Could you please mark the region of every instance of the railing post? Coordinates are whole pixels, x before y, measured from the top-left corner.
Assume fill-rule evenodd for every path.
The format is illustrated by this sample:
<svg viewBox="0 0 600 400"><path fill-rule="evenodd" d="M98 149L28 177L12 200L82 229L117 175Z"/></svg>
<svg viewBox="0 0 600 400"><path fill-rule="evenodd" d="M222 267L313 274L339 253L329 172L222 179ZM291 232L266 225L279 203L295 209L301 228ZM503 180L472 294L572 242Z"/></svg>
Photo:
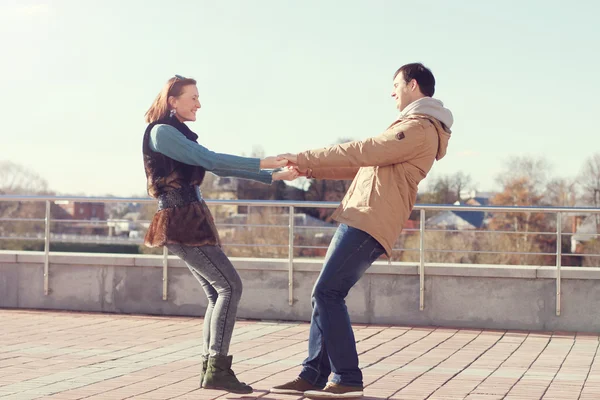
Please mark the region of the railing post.
<svg viewBox="0 0 600 400"><path fill-rule="evenodd" d="M163 249L163 267L162 288L162 298L163 300L167 300L168 296L168 250L166 246L164 246Z"/></svg>
<svg viewBox="0 0 600 400"><path fill-rule="evenodd" d="M288 289L289 293L288 304L293 306L293 270L294 248L294 206L289 206L289 221L288 228L289 232L288 245Z"/></svg>
<svg viewBox="0 0 600 400"><path fill-rule="evenodd" d="M425 228L425 209L420 209L420 244L419 251L420 251L419 260L419 309L424 311L424 276L425 254L424 240Z"/></svg>
<svg viewBox="0 0 600 400"><path fill-rule="evenodd" d="M49 295L49 257L50 239L50 235L51 213L50 215L51 207L51 202L48 200L46 200L45 219L45 226L44 249L44 271L43 275L44 289L44 295Z"/></svg>
<svg viewBox="0 0 600 400"><path fill-rule="evenodd" d="M562 245L562 216L561 212L557 212L557 216L556 227L557 225L556 248L556 315L560 317L561 309L561 283Z"/></svg>

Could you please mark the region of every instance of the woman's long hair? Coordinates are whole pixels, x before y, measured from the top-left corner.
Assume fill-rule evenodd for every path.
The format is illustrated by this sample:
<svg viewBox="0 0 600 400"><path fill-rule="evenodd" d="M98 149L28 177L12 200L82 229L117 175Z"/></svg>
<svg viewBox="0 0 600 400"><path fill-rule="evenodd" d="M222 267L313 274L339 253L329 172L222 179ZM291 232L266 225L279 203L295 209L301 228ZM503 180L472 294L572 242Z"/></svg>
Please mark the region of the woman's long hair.
<svg viewBox="0 0 600 400"><path fill-rule="evenodd" d="M145 114L145 119L147 123L152 123L158 120L168 117L170 112L168 102L168 98L172 96L177 97L181 95L185 86L198 84L195 79L187 78L176 76L168 80L148 110Z"/></svg>

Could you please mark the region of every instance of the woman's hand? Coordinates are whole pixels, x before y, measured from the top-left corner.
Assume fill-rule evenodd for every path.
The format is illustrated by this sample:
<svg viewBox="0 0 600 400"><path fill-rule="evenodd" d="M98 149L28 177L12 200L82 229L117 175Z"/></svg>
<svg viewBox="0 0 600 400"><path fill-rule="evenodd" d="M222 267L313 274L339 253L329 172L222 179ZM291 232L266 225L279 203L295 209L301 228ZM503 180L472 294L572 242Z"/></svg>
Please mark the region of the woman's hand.
<svg viewBox="0 0 600 400"><path fill-rule="evenodd" d="M281 180L285 180L289 181L294 180L300 175L298 169L296 168L286 168L282 170L277 172L273 172L272 179L274 181Z"/></svg>
<svg viewBox="0 0 600 400"><path fill-rule="evenodd" d="M288 162L287 158L271 156L260 160L260 169L274 169L283 167L287 166Z"/></svg>

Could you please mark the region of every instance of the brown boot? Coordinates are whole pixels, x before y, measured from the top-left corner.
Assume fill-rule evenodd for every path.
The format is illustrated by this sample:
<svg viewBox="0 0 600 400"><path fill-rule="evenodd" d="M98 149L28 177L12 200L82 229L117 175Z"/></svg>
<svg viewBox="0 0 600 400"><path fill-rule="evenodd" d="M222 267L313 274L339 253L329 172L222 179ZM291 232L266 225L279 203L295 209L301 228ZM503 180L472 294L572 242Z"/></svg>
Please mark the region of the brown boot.
<svg viewBox="0 0 600 400"><path fill-rule="evenodd" d="M359 398L363 397L363 386L346 386L338 384L332 382L328 382L325 388L321 390L310 390L305 392L304 396L309 399L352 399Z"/></svg>
<svg viewBox="0 0 600 400"><path fill-rule="evenodd" d="M284 394L303 395L305 391L320 390L324 388L312 385L307 381L300 377L299 377L294 380L286 383L282 385L276 386L270 389L270 393L279 394Z"/></svg>

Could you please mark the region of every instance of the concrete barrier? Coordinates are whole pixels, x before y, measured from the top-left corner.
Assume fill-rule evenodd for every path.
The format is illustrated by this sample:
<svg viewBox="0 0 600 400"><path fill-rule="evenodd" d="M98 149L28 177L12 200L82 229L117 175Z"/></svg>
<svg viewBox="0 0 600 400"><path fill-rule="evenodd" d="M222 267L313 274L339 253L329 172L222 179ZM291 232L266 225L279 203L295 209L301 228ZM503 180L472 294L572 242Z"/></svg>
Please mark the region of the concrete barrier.
<svg viewBox="0 0 600 400"><path fill-rule="evenodd" d="M425 310L419 311L419 279L417 265L404 263L375 263L349 294L347 302L352 321L358 323L509 329L600 332L600 268L562 268L562 315L556 316L556 276L554 267L471 265L427 265L425 269ZM202 316L207 305L205 294L181 260L171 256L168 262L168 299L162 300L162 257L137 255L50 253L49 295L45 296L43 288L43 253L0 251L0 308L49 309L163 315ZM288 261L279 259L253 259L233 258L233 262L242 277L244 290L238 314L239 318L309 321L311 316L310 294L321 267L321 260L295 260L293 278L293 305L288 304Z"/></svg>

